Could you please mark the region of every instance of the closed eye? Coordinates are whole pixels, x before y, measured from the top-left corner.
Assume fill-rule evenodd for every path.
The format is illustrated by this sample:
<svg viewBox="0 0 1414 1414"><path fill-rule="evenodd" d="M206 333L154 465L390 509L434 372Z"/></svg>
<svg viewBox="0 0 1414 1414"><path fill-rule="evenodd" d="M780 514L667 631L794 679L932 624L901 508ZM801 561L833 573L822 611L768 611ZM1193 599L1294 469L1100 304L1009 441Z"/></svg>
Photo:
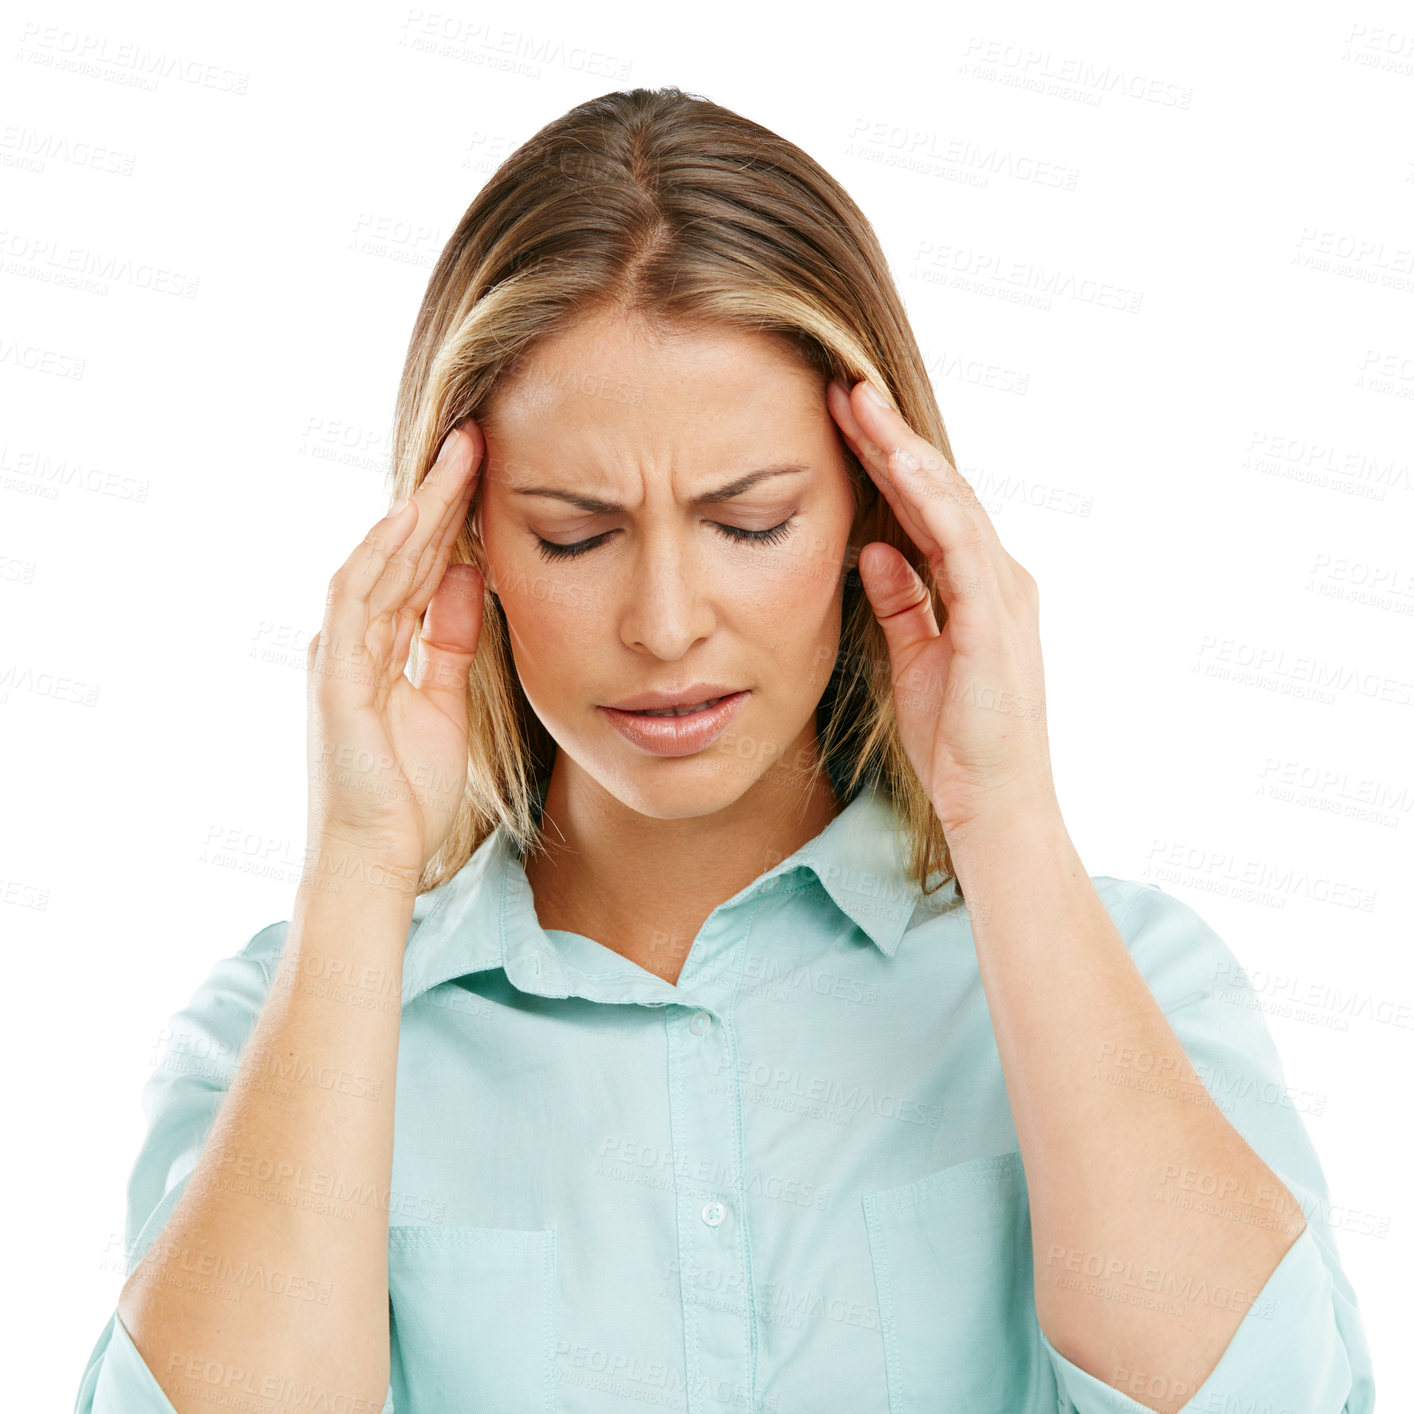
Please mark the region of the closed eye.
<svg viewBox="0 0 1414 1414"><path fill-rule="evenodd" d="M776 526L764 530L754 531L719 523L712 524L729 539L737 543L777 544L789 535L794 524L794 518L790 517ZM548 560L561 560L577 557L605 543L616 531L609 531L582 541L562 545L536 537L541 555Z"/></svg>

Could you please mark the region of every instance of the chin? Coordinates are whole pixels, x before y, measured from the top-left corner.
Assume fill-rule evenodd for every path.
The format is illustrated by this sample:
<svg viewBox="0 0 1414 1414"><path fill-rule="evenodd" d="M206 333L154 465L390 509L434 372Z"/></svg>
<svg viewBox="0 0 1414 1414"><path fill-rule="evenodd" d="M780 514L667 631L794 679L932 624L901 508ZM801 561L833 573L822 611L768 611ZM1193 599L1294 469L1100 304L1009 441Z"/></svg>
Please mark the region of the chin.
<svg viewBox="0 0 1414 1414"><path fill-rule="evenodd" d="M712 815L737 803L768 773L770 761L741 758L729 749L709 748L689 756L661 757L636 751L631 745L596 741L592 745L553 733L563 753L575 763L576 772L592 780L602 791L626 807L648 818L664 820L690 819Z"/></svg>

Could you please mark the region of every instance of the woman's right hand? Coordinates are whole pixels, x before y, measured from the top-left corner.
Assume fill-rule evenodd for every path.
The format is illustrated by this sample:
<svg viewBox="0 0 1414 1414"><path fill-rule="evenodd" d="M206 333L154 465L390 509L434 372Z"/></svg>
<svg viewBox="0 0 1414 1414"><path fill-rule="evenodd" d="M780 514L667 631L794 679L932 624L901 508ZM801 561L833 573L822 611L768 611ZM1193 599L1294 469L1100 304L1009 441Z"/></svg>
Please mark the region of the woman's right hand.
<svg viewBox="0 0 1414 1414"><path fill-rule="evenodd" d="M446 438L435 463L411 499L376 523L330 580L324 623L311 643L308 658L309 846L322 852L332 849L383 867L411 885L446 838L462 802L467 773L468 677L482 628L483 578L474 565L448 563L476 490L486 443L479 427L468 417ZM413 630L426 610L414 681L405 675ZM311 857L306 867L318 873L321 861Z"/></svg>

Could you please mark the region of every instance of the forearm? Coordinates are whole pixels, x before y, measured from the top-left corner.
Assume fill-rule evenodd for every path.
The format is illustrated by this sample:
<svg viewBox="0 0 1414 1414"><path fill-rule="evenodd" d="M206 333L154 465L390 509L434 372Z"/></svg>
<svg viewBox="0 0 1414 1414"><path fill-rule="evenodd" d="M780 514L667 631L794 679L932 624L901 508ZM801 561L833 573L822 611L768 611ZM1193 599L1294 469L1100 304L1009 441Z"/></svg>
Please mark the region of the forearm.
<svg viewBox="0 0 1414 1414"><path fill-rule="evenodd" d="M949 844L968 906L978 959L1027 1178L1031 1211L1037 1321L1065 1358L1110 1384L1121 1370L1161 1376L1173 1398L1153 1408L1179 1409L1210 1374L1249 1306L1304 1226L1304 1217L1290 1193L1212 1102L1089 879L1056 810L1017 811ZM1237 1224L1226 1217L1154 1200L1176 1165L1272 1196L1266 1224ZM1180 1316L1169 1302L1132 1299L1153 1287L1189 1298Z"/></svg>
<svg viewBox="0 0 1414 1414"><path fill-rule="evenodd" d="M363 878L354 860L342 871L326 849L300 885L283 954L270 992L189 1183L158 1239L122 1289L117 1311L139 1352L179 1414L206 1409L234 1388L273 1409L292 1407L313 1390L318 1402L356 1414L379 1414L388 1383L387 1236L403 953L416 887L375 870Z"/></svg>

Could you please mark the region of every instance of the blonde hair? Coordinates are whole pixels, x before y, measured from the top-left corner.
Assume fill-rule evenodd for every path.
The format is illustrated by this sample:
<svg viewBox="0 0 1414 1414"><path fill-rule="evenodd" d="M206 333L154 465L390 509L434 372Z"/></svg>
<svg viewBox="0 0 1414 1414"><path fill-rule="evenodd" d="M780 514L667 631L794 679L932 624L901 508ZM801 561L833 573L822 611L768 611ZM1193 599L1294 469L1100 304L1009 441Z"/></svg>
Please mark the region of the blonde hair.
<svg viewBox="0 0 1414 1414"><path fill-rule="evenodd" d="M411 495L426 475L446 434L462 419L484 415L500 382L541 342L593 313L614 311L666 332L721 325L776 337L827 381L868 379L885 391L908 424L955 463L943 421L886 261L871 225L842 187L806 152L764 127L700 96L666 87L612 92L582 103L545 126L505 160L475 197L439 256L414 324L397 396L391 500ZM839 654L820 706L819 751L809 784L824 770L845 801L864 784L878 785L895 808L909 876L929 894L955 877L943 830L898 736L886 641L852 565L845 579ZM448 838L421 873L420 894L450 879L501 823L524 853L541 847L539 810L556 747L521 690L511 655L504 612L487 585L482 633L470 675L468 778L464 799ZM901 550L928 586L938 624L946 617L927 562L841 437L856 497L858 544L880 540ZM452 555L486 570L471 516Z"/></svg>

